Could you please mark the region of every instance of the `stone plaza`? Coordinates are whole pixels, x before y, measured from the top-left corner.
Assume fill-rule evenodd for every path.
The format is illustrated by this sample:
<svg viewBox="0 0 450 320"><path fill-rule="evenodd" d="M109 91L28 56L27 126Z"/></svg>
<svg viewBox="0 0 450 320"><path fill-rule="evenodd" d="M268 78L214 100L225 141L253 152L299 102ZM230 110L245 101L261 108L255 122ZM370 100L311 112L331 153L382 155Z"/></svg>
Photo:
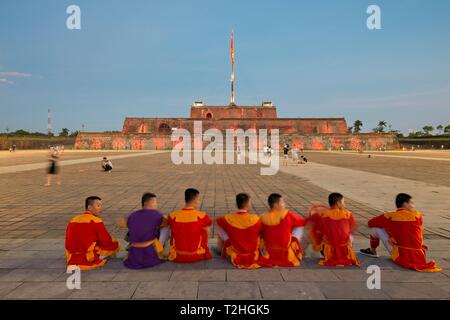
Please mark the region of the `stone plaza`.
<svg viewBox="0 0 450 320"><path fill-rule="evenodd" d="M173 165L169 151L92 151L66 150L61 159L62 184L45 187L46 151L34 151L0 152L0 299L293 299L450 299L450 152L374 152L370 153L311 151L303 153L309 160L307 164L282 166L277 174L272 176L260 176L259 165ZM238 270L227 261L217 256L210 260L192 264L167 263L145 270L128 270L123 265L126 230L118 229L115 222L117 218L140 208L140 196L147 191L157 193L160 210L165 214L183 206L183 190L193 186L201 192L202 202L201 209L214 218L235 210L235 195L240 192L248 192L252 199L254 213L264 213L267 209L267 196L274 191L283 194L290 209L305 217L311 201L325 203L329 192L336 191L343 193L348 207L353 213L358 223L358 230L353 245L355 252L369 245L367 220L381 212L394 209L394 198L397 192L409 192L424 217L424 235L428 258L434 259L443 270L439 273L423 273L402 269L394 264L383 249L378 259L358 255L362 267L321 267L315 254L307 250L301 266L297 268L263 268L256 270ZM100 269L81 272L81 290L69 290L66 285L67 279L64 242L65 231L69 218L84 211L84 198L91 195L100 196L103 200L103 220L113 236L121 240L121 253ZM370 264L381 267L381 289L368 290L366 283L369 274L365 271ZM100 159L107 155L114 163L113 173L101 172ZM215 246L214 225L210 229L210 245ZM305 249L309 243L305 240L302 244Z"/></svg>

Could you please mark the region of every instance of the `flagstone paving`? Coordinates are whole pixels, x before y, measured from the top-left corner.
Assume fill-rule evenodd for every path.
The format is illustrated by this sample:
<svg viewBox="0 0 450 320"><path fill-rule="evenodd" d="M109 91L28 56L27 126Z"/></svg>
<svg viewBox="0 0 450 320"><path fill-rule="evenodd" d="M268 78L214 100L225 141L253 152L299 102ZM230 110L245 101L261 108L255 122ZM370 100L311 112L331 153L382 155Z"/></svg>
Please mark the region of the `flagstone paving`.
<svg viewBox="0 0 450 320"><path fill-rule="evenodd" d="M140 207L140 196L148 190L157 194L160 209L166 214L183 205L183 189L194 186L200 190L203 199L201 208L214 218L234 210L234 197L237 192L248 192L252 198L254 212L261 213L267 210L266 199L270 192L285 194L288 207L304 216L311 201L325 202L329 191L323 186L316 185L295 173L281 172L274 176L261 176L257 165L172 165L169 152L114 159L114 171L110 174L100 171L98 162L83 162L62 166L62 185L44 186L45 174L41 169L0 174L0 299L400 299L404 298L423 299L450 299L450 239L430 231L426 231L425 240L430 249L428 253L444 269L442 273L429 274L400 269L385 256L376 259L360 256L361 267L330 268L318 266L318 258L306 249L308 242L303 243L306 255L300 267L250 270L238 270L214 254L214 259L192 264L165 263L147 270L127 270L122 263L124 252L108 262L102 269L82 272L80 290L69 290L66 285L64 238L68 218L83 211L85 196L96 195L102 197L104 205L103 218L107 227L116 238L123 239L126 231L115 227L115 219ZM355 251L368 245L366 221L380 211L350 197L346 203L360 224L354 243ZM366 268L374 263L381 268L381 289L369 290L366 285L367 277ZM420 172L423 159L412 160ZM210 245L214 246L214 227L212 227ZM308 170L305 164L300 170ZM122 248L126 244L121 240Z"/></svg>

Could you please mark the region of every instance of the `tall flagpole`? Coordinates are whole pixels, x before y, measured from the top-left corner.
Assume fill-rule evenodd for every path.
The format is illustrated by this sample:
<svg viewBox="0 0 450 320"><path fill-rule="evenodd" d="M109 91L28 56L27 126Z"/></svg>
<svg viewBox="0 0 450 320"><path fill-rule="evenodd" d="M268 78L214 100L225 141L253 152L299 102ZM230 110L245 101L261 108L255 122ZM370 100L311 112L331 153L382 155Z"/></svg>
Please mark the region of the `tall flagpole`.
<svg viewBox="0 0 450 320"><path fill-rule="evenodd" d="M234 33L232 30L231 37L231 43L230 47L231 59L231 92L230 105L234 105L235 104L234 101Z"/></svg>

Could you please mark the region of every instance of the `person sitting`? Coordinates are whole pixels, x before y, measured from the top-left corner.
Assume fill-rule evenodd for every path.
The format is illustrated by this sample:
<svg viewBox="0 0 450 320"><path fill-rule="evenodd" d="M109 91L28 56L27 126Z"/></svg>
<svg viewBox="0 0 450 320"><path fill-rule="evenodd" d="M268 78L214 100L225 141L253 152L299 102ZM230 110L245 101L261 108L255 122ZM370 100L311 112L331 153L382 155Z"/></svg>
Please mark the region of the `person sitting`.
<svg viewBox="0 0 450 320"><path fill-rule="evenodd" d="M310 215L307 220L307 226L312 244L314 250L321 252L324 257L318 264L325 266L348 266L355 265L359 266L360 264L355 255L352 246L352 234L356 229L356 223L351 212L346 209L345 204L345 200L342 194L338 193L331 193L328 198L329 207L322 205L313 205L309 210Z"/></svg>
<svg viewBox="0 0 450 320"><path fill-rule="evenodd" d="M176 262L196 262L205 259L211 259L211 254L208 245L208 228L212 223L211 218L204 212L197 210L200 203L200 194L198 190L191 188L185 190L185 207L182 209L169 214L168 221L171 231L170 247L168 260Z"/></svg>
<svg viewBox="0 0 450 320"><path fill-rule="evenodd" d="M167 221L158 209L157 198L155 194L151 193L144 193L141 200L142 207L143 208L130 214L127 219L119 220L119 226L128 228L128 240L130 244L127 250L128 254L124 262L125 266L132 269L140 269L152 267L163 262L164 250L164 245L170 235L170 230L168 227Z"/></svg>
<svg viewBox="0 0 450 320"><path fill-rule="evenodd" d="M260 251L260 235L262 228L261 220L258 215L249 213L251 206L250 196L245 193L241 193L236 196L236 202L238 211L234 213L230 213L217 219L217 229L219 248L221 248L221 254L223 258L230 257L232 264L239 268L250 269L255 269L261 267L258 263Z"/></svg>
<svg viewBox="0 0 450 320"><path fill-rule="evenodd" d="M113 168L112 163L109 159L106 158L108 157L103 157L102 164L101 164L103 169L104 169L105 172L111 172Z"/></svg>
<svg viewBox="0 0 450 320"><path fill-rule="evenodd" d="M269 267L278 266L290 267L293 266L299 266L303 255L300 241L303 234L303 229L305 222L302 217L287 209L283 198L280 194L274 193L268 197L269 211L261 215L262 227L262 234L263 240L261 246L261 255L259 263L260 265Z"/></svg>
<svg viewBox="0 0 450 320"><path fill-rule="evenodd" d="M91 196L85 199L85 212L72 218L69 223L66 230L66 239L65 241L67 266L77 266L80 270L87 270L103 266L107 262L106 258L114 255L121 249L118 241L112 238L106 229L102 219L99 217L102 211L102 199L96 196Z"/></svg>
<svg viewBox="0 0 450 320"><path fill-rule="evenodd" d="M370 248L359 250L362 254L373 257L378 257L377 249L381 240L392 259L395 263L402 267L412 269L423 272L438 272L442 270L432 261L426 262L426 252L427 248L423 243L423 221L422 214L416 210L411 196L405 193L401 193L396 196L396 204L397 210L393 212L388 212L373 218L368 221L368 225L370 228Z"/></svg>

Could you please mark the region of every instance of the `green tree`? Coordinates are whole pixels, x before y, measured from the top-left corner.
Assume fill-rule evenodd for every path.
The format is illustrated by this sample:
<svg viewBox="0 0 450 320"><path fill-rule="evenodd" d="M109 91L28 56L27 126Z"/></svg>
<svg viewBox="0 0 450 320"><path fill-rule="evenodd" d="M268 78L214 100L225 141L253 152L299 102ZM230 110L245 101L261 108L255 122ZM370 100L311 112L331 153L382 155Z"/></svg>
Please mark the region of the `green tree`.
<svg viewBox="0 0 450 320"><path fill-rule="evenodd" d="M427 135L429 135L434 131L434 127L432 126L428 126L430 125L426 126L425 126L422 128L424 133Z"/></svg>
<svg viewBox="0 0 450 320"><path fill-rule="evenodd" d="M355 133L359 133L361 130L361 126L362 128L363 124L361 120L356 120L353 125L353 132Z"/></svg>
<svg viewBox="0 0 450 320"><path fill-rule="evenodd" d="M450 124L448 125L444 128L444 132L446 133L450 133Z"/></svg>
<svg viewBox="0 0 450 320"><path fill-rule="evenodd" d="M22 129L20 129L16 131L13 133L16 135L22 136L31 134L29 132Z"/></svg>
<svg viewBox="0 0 450 320"><path fill-rule="evenodd" d="M79 131L77 130L75 131L74 131L68 136L72 137L76 137L78 135Z"/></svg>
<svg viewBox="0 0 450 320"><path fill-rule="evenodd" d="M38 132L34 132L30 133L30 135L37 136L47 136L47 134L46 133Z"/></svg>
<svg viewBox="0 0 450 320"><path fill-rule="evenodd" d="M379 122L376 128L373 129L373 132L379 133L383 133L387 125L386 121L379 121Z"/></svg>
<svg viewBox="0 0 450 320"><path fill-rule="evenodd" d="M59 136L67 137L69 134L69 129L67 128L63 128L59 134Z"/></svg>
<svg viewBox="0 0 450 320"><path fill-rule="evenodd" d="M439 131L439 132L441 135L444 128L443 125L439 125L435 128Z"/></svg>

